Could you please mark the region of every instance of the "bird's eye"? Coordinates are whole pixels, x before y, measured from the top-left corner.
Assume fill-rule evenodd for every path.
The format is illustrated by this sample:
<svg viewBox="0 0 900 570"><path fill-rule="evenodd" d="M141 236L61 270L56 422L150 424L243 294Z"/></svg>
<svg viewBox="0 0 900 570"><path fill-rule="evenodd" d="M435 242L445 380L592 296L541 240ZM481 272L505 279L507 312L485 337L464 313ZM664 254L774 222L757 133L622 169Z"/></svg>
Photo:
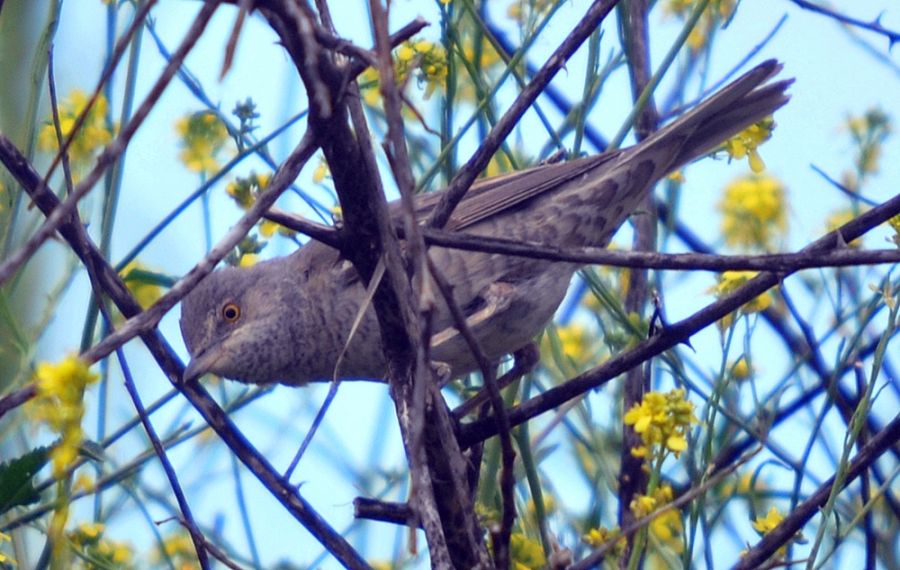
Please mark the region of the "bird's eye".
<svg viewBox="0 0 900 570"><path fill-rule="evenodd" d="M230 323L234 323L239 319L241 315L241 311L239 305L233 302L229 302L224 305L221 312L223 318L226 322Z"/></svg>

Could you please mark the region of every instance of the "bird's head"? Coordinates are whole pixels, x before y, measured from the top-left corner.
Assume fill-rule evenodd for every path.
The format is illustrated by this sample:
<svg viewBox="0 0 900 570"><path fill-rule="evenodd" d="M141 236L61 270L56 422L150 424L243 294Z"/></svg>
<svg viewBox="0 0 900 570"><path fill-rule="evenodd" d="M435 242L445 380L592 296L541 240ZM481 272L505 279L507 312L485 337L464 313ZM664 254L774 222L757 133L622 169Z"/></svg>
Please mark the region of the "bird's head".
<svg viewBox="0 0 900 570"><path fill-rule="evenodd" d="M250 268L226 268L212 273L182 300L181 331L191 358L184 375L184 381L194 380L207 373L215 373L229 378L251 382L271 382L277 380L280 366L278 348L284 331L278 320L285 309L278 309L283 287L270 262Z"/></svg>

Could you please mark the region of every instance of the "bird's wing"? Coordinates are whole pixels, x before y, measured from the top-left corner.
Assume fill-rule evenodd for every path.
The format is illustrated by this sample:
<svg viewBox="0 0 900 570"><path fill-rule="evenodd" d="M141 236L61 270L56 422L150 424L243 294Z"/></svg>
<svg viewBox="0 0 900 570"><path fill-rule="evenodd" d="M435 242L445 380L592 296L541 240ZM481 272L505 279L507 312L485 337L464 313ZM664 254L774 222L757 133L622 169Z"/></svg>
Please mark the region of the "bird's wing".
<svg viewBox="0 0 900 570"><path fill-rule="evenodd" d="M496 214L513 208L530 199L557 188L564 183L578 177L619 156L621 152L615 151L562 163L547 164L508 174L479 181L473 184L454 212L446 227L449 230L460 230L478 223ZM433 211L445 192L441 190L416 196L415 201L417 218L421 221ZM390 204L392 217L400 217L400 203L396 201Z"/></svg>

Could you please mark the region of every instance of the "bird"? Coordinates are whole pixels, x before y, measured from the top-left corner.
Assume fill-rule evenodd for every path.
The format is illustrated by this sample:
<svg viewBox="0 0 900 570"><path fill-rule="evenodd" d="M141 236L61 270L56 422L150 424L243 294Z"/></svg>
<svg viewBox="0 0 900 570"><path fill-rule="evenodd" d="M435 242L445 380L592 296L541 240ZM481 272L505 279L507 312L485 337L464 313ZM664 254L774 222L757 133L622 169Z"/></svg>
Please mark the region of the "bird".
<svg viewBox="0 0 900 570"><path fill-rule="evenodd" d="M365 287L352 265L336 249L312 239L289 255L260 262L248 268L226 267L211 273L182 299L181 330L190 358L182 380L190 382L209 372L244 383L302 385L310 382L338 380L384 380L387 368L374 309L367 303L361 318L357 318L365 302ZM772 81L783 65L769 59L745 73L634 146L559 163L546 164L474 183L449 219L446 230L566 247L604 247L659 180L687 164L717 150L726 140L770 116L790 99L786 91L792 80ZM485 355L495 361L530 344L552 319L580 265L432 246L427 254L452 287L452 296ZM451 378L478 370L477 360L457 330L447 304L439 299L432 326L431 359L443 365ZM422 221L440 200L442 190L415 196L415 210ZM399 204L391 203L391 212L400 219Z"/></svg>

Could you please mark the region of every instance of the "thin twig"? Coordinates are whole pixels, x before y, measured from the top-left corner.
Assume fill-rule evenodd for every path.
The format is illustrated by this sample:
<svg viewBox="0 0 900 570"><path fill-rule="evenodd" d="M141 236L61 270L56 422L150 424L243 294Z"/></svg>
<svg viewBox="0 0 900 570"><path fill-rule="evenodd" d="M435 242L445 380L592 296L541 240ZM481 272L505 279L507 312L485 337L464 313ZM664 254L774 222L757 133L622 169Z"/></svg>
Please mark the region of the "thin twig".
<svg viewBox="0 0 900 570"><path fill-rule="evenodd" d="M769 532L753 547L745 553L734 567L734 570L749 570L758 567L770 557L779 548L790 540L812 517L816 515L832 493L835 478L831 477L804 501L795 508L779 523L777 527ZM900 415L897 415L884 429L873 436L859 451L849 464L842 482L843 489L866 471L876 460L900 441Z"/></svg>
<svg viewBox="0 0 900 570"><path fill-rule="evenodd" d="M495 152L506 139L521 117L538 97L549 82L593 31L602 22L619 0L596 0L584 16L536 74L526 88L522 90L508 110L484 139L478 149L456 175L449 185L446 193L427 221L426 227L439 228L446 224L456 206L462 199L471 184L487 165Z"/></svg>
<svg viewBox="0 0 900 570"><path fill-rule="evenodd" d="M889 40L889 49L900 40L900 33L885 28L881 23L881 15L870 22L850 17L825 7L806 0L789 0L803 9L823 15L840 23L868 30L884 36Z"/></svg>
<svg viewBox="0 0 900 570"><path fill-rule="evenodd" d="M75 211L78 203L96 184L109 166L113 164L125 150L137 130L154 106L164 90L176 73L184 59L196 43L218 6L218 2L207 2L201 9L182 42L141 105L116 138L104 150L98 158L94 167L81 181L56 210L49 214L41 227L31 238L0 267L0 285L10 278L17 270L44 241L56 232L62 222ZM43 188L47 188L47 182L58 160L66 153L80 126L86 119L92 99L76 122L66 144L62 145L57 156L41 183ZM105 80L105 71L98 90ZM118 44L122 44L127 37L123 37Z"/></svg>
<svg viewBox="0 0 900 570"><path fill-rule="evenodd" d="M511 424L517 425L554 408L579 395L604 384L618 375L675 346L686 341L696 332L738 309L747 302L774 286L793 272L764 272L730 294L705 307L691 316L664 329L661 333L610 359L603 364L541 394L508 411ZM851 241L872 228L900 213L900 194L853 220L808 245L802 252L824 252L841 246L846 240ZM493 418L484 418L463 426L460 435L460 445L467 446L496 434ZM843 236L843 240L837 239L838 235Z"/></svg>

